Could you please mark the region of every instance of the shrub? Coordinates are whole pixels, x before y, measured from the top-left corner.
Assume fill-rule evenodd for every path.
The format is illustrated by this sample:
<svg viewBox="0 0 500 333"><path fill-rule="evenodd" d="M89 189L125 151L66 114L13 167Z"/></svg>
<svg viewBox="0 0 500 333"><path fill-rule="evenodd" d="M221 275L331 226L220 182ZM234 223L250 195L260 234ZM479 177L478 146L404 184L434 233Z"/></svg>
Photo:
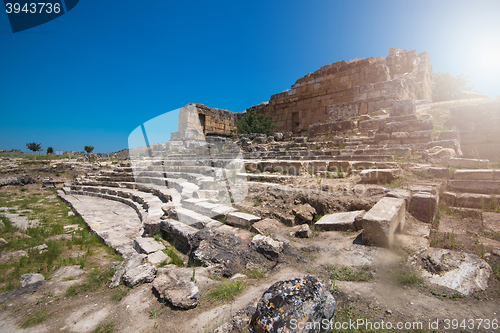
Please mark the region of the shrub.
<svg viewBox="0 0 500 333"><path fill-rule="evenodd" d="M243 119L237 121L237 126L239 134L262 133L268 135L272 135L272 130L278 126L271 122L270 117L265 117L261 114L257 114L253 112L250 112L244 115Z"/></svg>
<svg viewBox="0 0 500 333"><path fill-rule="evenodd" d="M433 101L436 102L443 101L447 101L456 99L461 91L471 91L474 86L468 86L469 82L468 76L461 74L455 77L448 72L444 74L440 72L433 74Z"/></svg>

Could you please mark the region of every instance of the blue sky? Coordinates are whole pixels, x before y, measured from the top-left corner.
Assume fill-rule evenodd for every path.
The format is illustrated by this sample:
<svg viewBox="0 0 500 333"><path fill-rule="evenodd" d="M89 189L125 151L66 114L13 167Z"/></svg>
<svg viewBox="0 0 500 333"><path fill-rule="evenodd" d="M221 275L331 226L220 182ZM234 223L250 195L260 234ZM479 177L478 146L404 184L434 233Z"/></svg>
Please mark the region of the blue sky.
<svg viewBox="0 0 500 333"><path fill-rule="evenodd" d="M336 61L387 55L390 47L416 49L417 53L428 51L435 72L469 75L474 88L494 98L500 94L500 1L265 1L172 1L162 0L136 1L82 0L73 10L55 20L34 28L13 34L6 14L0 13L0 149L25 149L26 142L37 141L45 149L50 146L57 150L83 150L84 145L93 145L96 152L110 152L127 148L129 135L136 127L150 119L193 102L233 111L240 111L269 99L271 95L288 89L300 77Z"/></svg>

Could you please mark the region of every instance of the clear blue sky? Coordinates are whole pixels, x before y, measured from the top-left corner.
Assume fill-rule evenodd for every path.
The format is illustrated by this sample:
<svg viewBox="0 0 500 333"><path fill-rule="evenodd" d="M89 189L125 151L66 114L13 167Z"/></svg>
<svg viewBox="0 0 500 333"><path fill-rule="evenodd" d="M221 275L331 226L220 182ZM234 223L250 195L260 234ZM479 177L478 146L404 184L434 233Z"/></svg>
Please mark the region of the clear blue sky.
<svg viewBox="0 0 500 333"><path fill-rule="evenodd" d="M138 1L82 0L74 9L57 19L32 29L12 34L6 13L0 13L0 149L25 149L25 143L35 141L42 144L43 149L82 150L84 145L93 145L96 152L110 152L127 148L129 135L136 127L150 119L193 102L234 111L240 111L269 99L271 95L288 89L298 78L336 61L387 55L390 47L416 49L417 53L428 51L435 72L470 75L474 88L493 97L500 95L500 1L313 1L178 1L158 0Z"/></svg>

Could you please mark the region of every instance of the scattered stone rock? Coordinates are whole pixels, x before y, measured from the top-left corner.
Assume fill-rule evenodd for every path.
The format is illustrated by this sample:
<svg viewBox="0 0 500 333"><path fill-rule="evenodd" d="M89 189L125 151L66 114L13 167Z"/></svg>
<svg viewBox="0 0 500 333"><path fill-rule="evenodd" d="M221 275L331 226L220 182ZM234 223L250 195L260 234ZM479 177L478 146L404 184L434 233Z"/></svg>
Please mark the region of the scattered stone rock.
<svg viewBox="0 0 500 333"><path fill-rule="evenodd" d="M489 280L492 270L488 263L475 255L471 254L443 249L430 249L423 252L419 255L421 262L422 276L430 282L453 289L464 295L469 295L475 292L487 289Z"/></svg>
<svg viewBox="0 0 500 333"><path fill-rule="evenodd" d="M6 245L9 243L7 241L2 238L0 238L0 245Z"/></svg>
<svg viewBox="0 0 500 333"><path fill-rule="evenodd" d="M161 298L165 299L174 306L181 309L190 309L195 307L198 305L200 294L198 287L191 281L180 280L173 274L167 272L155 278L153 283L153 287Z"/></svg>
<svg viewBox="0 0 500 333"><path fill-rule="evenodd" d="M251 232L259 234L263 234L274 233L283 228L282 224L278 221L274 219L264 219L255 223L251 226L250 231Z"/></svg>
<svg viewBox="0 0 500 333"><path fill-rule="evenodd" d="M164 245L158 242L151 237L136 237L138 238L134 239L133 246L136 251L140 253L149 254L165 249Z"/></svg>
<svg viewBox="0 0 500 333"><path fill-rule="evenodd" d="M276 259L283 250L283 242L277 241L269 237L261 235L256 235L252 240L250 245L258 252L262 254L270 260Z"/></svg>
<svg viewBox="0 0 500 333"><path fill-rule="evenodd" d="M10 185L21 185L32 184L36 182L36 180L30 176L25 174L21 175L15 176L9 176L1 178L0 179L0 187Z"/></svg>
<svg viewBox="0 0 500 333"><path fill-rule="evenodd" d="M250 332L320 332L322 320L333 321L336 303L334 298L316 278L309 275L304 276L306 277L284 281L277 282L264 292L251 319L250 326ZM297 330L297 324L303 324L304 329Z"/></svg>
<svg viewBox="0 0 500 333"><path fill-rule="evenodd" d="M403 230L405 222L405 200L403 199L384 197L365 214L361 220L361 223L364 230L363 235L363 243L370 245L375 245L385 247L391 247L394 241L394 234L397 229Z"/></svg>
<svg viewBox="0 0 500 333"><path fill-rule="evenodd" d="M45 279L43 275L39 274L34 274L30 273L28 274L24 274L20 277L20 281L21 287L25 287L31 284L33 284L39 281L44 281Z"/></svg>
<svg viewBox="0 0 500 333"><path fill-rule="evenodd" d="M132 288L144 283L149 283L154 280L157 268L148 263L147 263L130 270L127 270L123 276L123 280L126 284Z"/></svg>
<svg viewBox="0 0 500 333"><path fill-rule="evenodd" d="M248 327L252 314L255 313L256 307L252 306L247 307L247 308L237 311L230 321L224 324L213 331L213 333L227 333L244 332Z"/></svg>
<svg viewBox="0 0 500 333"><path fill-rule="evenodd" d="M292 211L295 216L295 220L296 224L299 224L312 222L316 213L316 209L309 204L307 203L305 204L294 207Z"/></svg>
<svg viewBox="0 0 500 333"><path fill-rule="evenodd" d="M319 221L315 223L315 227L317 227L321 230L326 231L330 231L334 230L336 231L357 230L361 228L361 226L356 225L356 220L362 217L366 212L363 210L356 210L358 211L345 212L329 214L323 216Z"/></svg>
<svg viewBox="0 0 500 333"><path fill-rule="evenodd" d="M284 134L282 133L275 133L274 138L277 141L283 141L284 137Z"/></svg>
<svg viewBox="0 0 500 333"><path fill-rule="evenodd" d="M410 209L409 212L417 219L423 222L430 223L433 221L437 211L437 196L431 194L426 192L418 192L413 195L411 199Z"/></svg>
<svg viewBox="0 0 500 333"><path fill-rule="evenodd" d="M303 238L310 238L310 237L312 233L310 228L308 224L303 224L292 228L294 231L292 232L294 236L294 237Z"/></svg>

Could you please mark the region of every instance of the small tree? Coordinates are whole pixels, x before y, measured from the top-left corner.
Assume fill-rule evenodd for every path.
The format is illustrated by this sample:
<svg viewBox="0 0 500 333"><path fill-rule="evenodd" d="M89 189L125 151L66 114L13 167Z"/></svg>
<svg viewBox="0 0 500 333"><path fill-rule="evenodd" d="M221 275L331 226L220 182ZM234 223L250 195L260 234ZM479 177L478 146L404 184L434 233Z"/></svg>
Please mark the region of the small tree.
<svg viewBox="0 0 500 333"><path fill-rule="evenodd" d="M461 91L472 91L473 87L468 85L470 82L469 77L462 74L455 77L448 72L443 74L441 72L433 74L433 102L447 101L456 99Z"/></svg>
<svg viewBox="0 0 500 333"><path fill-rule="evenodd" d="M53 154L54 151L52 147L48 147L46 151L46 154Z"/></svg>
<svg viewBox="0 0 500 333"><path fill-rule="evenodd" d="M94 149L94 147L92 146L84 146L84 150L88 153L86 154L91 154Z"/></svg>
<svg viewBox="0 0 500 333"><path fill-rule="evenodd" d="M261 114L257 114L253 112L248 112L241 120L237 121L238 132L242 134L258 133L262 133L267 135L271 135L273 129L278 127L273 123L272 124L270 117L266 117Z"/></svg>
<svg viewBox="0 0 500 333"><path fill-rule="evenodd" d="M28 149L34 152L35 153L42 150L41 145L42 144L37 144L36 142L26 143L27 150ZM35 162L36 160L36 153L35 155Z"/></svg>

